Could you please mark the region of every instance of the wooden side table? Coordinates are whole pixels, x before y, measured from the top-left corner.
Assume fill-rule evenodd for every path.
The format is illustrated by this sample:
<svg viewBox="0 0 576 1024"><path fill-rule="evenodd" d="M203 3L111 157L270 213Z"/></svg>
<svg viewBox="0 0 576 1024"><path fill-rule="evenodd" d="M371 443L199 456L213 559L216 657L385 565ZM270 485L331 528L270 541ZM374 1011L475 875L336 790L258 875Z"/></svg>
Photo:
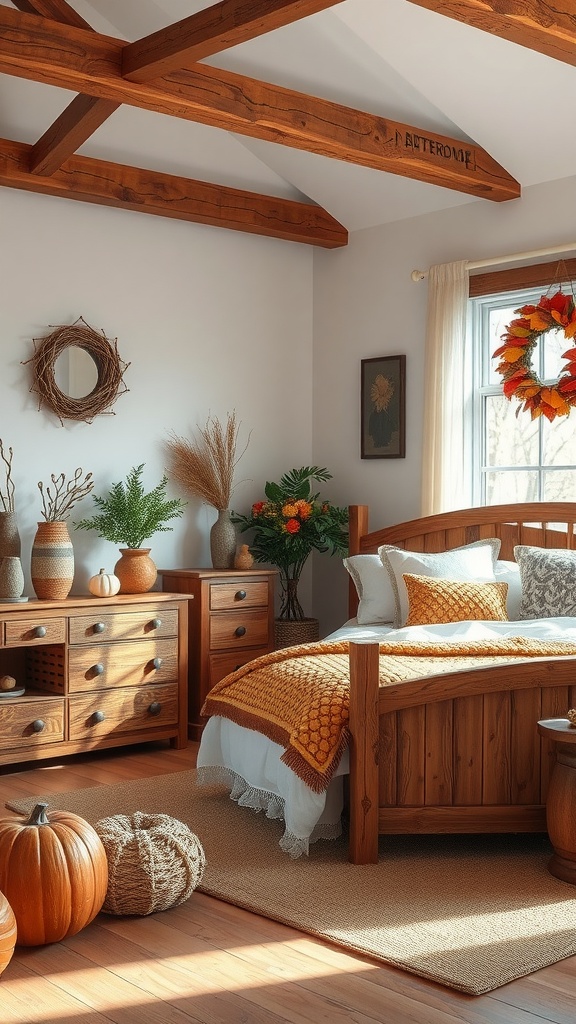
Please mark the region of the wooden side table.
<svg viewBox="0 0 576 1024"><path fill-rule="evenodd" d="M163 589L178 594L191 594L194 598L190 605L188 658L188 736L196 740L200 739L205 721L199 712L211 687L224 676L251 660L274 649L274 590L277 570L256 569L244 570L197 569L159 569Z"/></svg>
<svg viewBox="0 0 576 1024"><path fill-rule="evenodd" d="M556 746L556 761L550 779L546 803L546 816L548 833L555 852L548 865L549 871L557 877L569 883L576 884L576 728L572 727L568 719L550 719L538 721L538 730L541 735L554 742Z"/></svg>

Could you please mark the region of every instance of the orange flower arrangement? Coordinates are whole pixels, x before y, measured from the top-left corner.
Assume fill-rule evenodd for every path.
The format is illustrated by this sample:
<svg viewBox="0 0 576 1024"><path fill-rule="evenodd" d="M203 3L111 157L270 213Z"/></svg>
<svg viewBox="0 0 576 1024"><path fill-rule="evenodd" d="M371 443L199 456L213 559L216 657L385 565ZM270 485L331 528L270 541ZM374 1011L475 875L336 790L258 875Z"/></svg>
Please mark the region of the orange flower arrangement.
<svg viewBox="0 0 576 1024"><path fill-rule="evenodd" d="M567 362L555 384L547 385L539 379L532 366L532 357L537 341L551 330L563 328L565 339L573 339L576 334L576 307L573 297L558 290L552 297L542 296L537 305L529 304L514 311L521 317L511 321L502 337L503 345L494 352L493 358L501 357L501 361L496 370L502 375L504 395L510 400L516 397L522 404L517 411L530 411L532 419L543 415L551 422L558 416L568 415L572 407L576 405L576 347L569 348L562 356Z"/></svg>

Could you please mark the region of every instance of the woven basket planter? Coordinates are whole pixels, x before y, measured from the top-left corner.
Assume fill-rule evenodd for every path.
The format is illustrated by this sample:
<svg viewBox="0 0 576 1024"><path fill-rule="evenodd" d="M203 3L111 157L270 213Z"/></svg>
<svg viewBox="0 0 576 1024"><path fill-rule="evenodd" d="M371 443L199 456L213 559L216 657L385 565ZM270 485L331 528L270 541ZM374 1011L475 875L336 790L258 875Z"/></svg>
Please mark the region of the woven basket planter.
<svg viewBox="0 0 576 1024"><path fill-rule="evenodd" d="M306 618L299 621L276 619L274 624L275 632L275 648L278 649L319 640L319 620L312 618Z"/></svg>
<svg viewBox="0 0 576 1024"><path fill-rule="evenodd" d="M204 851L199 840L186 824L167 815L136 812L131 815L117 815L102 819L94 826L104 846L108 862L109 879L107 893L101 910L114 915L146 915L178 905L188 899L202 878L205 866Z"/></svg>

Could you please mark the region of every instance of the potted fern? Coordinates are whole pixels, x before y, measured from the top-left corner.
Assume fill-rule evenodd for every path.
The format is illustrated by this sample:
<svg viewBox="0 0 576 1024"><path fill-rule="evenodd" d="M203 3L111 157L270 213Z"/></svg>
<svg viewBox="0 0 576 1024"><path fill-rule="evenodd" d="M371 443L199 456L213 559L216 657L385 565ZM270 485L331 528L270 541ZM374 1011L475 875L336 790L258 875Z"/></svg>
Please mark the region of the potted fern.
<svg viewBox="0 0 576 1024"><path fill-rule="evenodd" d="M144 463L129 470L125 481L112 484L107 496L92 495L98 513L92 517L76 522L75 527L82 530L96 530L100 537L120 546L121 557L114 567L114 573L120 580L120 593L144 593L152 587L157 577L157 569L150 555L150 548L142 548L143 542L158 532L167 532L173 527L165 525L168 521L183 514L185 503L178 499L169 499L166 494L167 477L163 476L154 489L146 493L142 480Z"/></svg>

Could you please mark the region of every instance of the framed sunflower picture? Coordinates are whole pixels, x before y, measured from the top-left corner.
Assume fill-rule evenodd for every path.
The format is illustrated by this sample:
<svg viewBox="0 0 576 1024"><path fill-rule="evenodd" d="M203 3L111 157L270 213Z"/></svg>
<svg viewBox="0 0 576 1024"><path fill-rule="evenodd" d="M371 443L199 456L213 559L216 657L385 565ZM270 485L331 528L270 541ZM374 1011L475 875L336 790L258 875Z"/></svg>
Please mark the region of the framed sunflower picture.
<svg viewBox="0 0 576 1024"><path fill-rule="evenodd" d="M361 360L361 459L382 458L405 458L405 379L406 359L405 355L372 358Z"/></svg>

